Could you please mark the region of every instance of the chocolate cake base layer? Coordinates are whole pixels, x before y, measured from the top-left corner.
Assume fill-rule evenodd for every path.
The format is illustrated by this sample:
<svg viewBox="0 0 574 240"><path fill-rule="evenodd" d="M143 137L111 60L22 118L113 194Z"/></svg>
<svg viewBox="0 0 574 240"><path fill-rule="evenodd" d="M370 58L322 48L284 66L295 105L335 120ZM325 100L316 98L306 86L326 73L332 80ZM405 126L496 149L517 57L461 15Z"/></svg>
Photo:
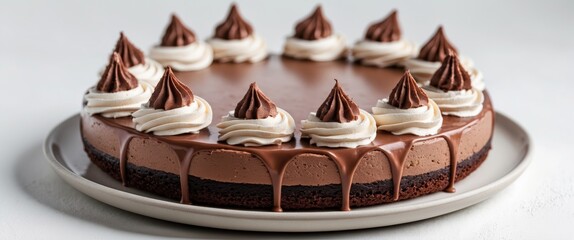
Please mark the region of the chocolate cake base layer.
<svg viewBox="0 0 574 240"><path fill-rule="evenodd" d="M198 205L245 209L272 209L273 193L271 185L253 184L226 183L189 176L189 193L191 204ZM286 210L337 209L341 207L342 199L341 184L331 184L320 186L283 186L281 206ZM176 200L180 199L181 195L179 175L151 169L128 163L126 169L126 186L138 189ZM444 190L449 185L450 166L442 169L424 174L413 176L405 176L401 179L399 200L404 200ZM394 202L393 197L393 184L392 179L365 184L353 184L351 189L350 200L351 207L357 207L377 205L390 202ZM84 139L84 148L92 162L105 172L116 180L121 181L119 160L95 148ZM486 158L491 147L490 141L479 151L475 153L470 157L458 163L455 181L460 181L477 169Z"/></svg>

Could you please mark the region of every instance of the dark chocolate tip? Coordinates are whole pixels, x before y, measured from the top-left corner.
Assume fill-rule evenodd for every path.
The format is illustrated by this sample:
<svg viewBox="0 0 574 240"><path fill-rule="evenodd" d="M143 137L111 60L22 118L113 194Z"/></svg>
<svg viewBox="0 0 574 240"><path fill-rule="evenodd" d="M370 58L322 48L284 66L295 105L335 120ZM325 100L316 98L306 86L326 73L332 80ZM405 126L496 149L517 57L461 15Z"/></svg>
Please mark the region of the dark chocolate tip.
<svg viewBox="0 0 574 240"><path fill-rule="evenodd" d="M450 53L443 61L441 67L435 72L431 78L430 83L431 86L438 88L444 91L453 91L468 90L472 88L470 76L464 68L460 62L457 55Z"/></svg>
<svg viewBox="0 0 574 240"><path fill-rule="evenodd" d="M245 21L239 12L237 5L233 3L230 8L229 12L225 20L216 27L214 37L217 38L229 40L238 40L246 38L253 34L253 28L249 23Z"/></svg>
<svg viewBox="0 0 574 240"><path fill-rule="evenodd" d="M185 46L195 42L196 40L195 35L192 30L185 26L182 21L178 18L176 14L172 14L170 23L166 29L161 42L161 46L168 47L172 47Z"/></svg>
<svg viewBox="0 0 574 240"><path fill-rule="evenodd" d="M241 101L237 104L234 112L234 116L238 118L247 119L263 119L269 117L275 117L277 114L277 109L275 103L268 98L259 88L255 82L252 82L248 90Z"/></svg>
<svg viewBox="0 0 574 240"><path fill-rule="evenodd" d="M176 77L171 68L172 67L167 66L165 72L161 79L158 83L152 95L149 100L148 105L150 107L157 109L169 110L186 106L189 106L194 100L194 96L191 90Z"/></svg>
<svg viewBox="0 0 574 240"><path fill-rule="evenodd" d="M326 18L323 13L322 6L318 5L312 14L306 18L297 23L295 29L295 33L294 37L299 39L308 40L316 40L328 37L332 35L332 26L330 22Z"/></svg>
<svg viewBox="0 0 574 240"><path fill-rule="evenodd" d="M458 54L457 49L451 44L447 38L442 25L437 28L437 30L431 39L430 38L421 49L417 58L421 60L433 62L439 62L443 61L450 52L455 52L453 53Z"/></svg>
<svg viewBox="0 0 574 240"><path fill-rule="evenodd" d="M316 116L324 122L337 122L342 123L357 120L360 113L359 109L356 103L344 92L339 83L337 79L335 79L335 84L327 98L322 104L317 111Z"/></svg>
<svg viewBox="0 0 574 240"><path fill-rule="evenodd" d="M404 74L397 84L391 92L389 96L389 104L395 107L403 109L415 108L428 105L428 97L424 91L418 86L416 81L411 75L409 70L406 70Z"/></svg>
<svg viewBox="0 0 574 240"><path fill-rule="evenodd" d="M135 76L132 75L125 66L120 55L115 51L110 58L110 62L106 67L96 87L97 90L103 92L114 93L112 92L126 91L137 87L139 83Z"/></svg>

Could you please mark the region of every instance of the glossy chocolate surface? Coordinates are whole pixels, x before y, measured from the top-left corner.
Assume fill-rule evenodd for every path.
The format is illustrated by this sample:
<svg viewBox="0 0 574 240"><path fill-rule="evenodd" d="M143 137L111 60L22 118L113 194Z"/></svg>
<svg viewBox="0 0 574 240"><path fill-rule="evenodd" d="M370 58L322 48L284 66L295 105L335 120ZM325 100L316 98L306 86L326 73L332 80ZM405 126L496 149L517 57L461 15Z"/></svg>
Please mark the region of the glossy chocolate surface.
<svg viewBox="0 0 574 240"><path fill-rule="evenodd" d="M443 138L448 145L450 156L451 176L450 183L446 191L454 191L455 174L461 136L463 132L477 123L488 112L492 112L491 104L487 93L483 111L477 117L465 118L445 116L442 129L436 135L421 137L410 135L396 136L386 132L379 131L376 138L371 144L353 149L339 148L323 148L309 145L308 140L300 140L300 131L296 131L295 138L290 142L277 146L251 147L232 146L217 142L218 131L215 125L219 122L219 118L235 108L235 104L242 98L250 83L255 81L277 105L290 113L298 124L302 120L321 103L332 88L333 79L338 79L348 95L362 108L370 112L370 108L375 105L378 99L386 98L403 74L404 69L386 68L375 68L352 64L344 61L322 62L313 62L294 60L272 55L268 60L258 63L233 64L217 63L206 69L194 72L177 73L180 79L194 90L194 94L207 100L213 108L214 122L199 134L188 134L165 137L160 137L138 132L134 129L130 118L114 119L107 119L100 116L95 116L102 122L116 128L121 143L120 150L120 165L124 168L126 163L127 147L134 137L155 139L169 145L179 155L180 165L180 177L182 189L187 189L187 182L190 163L197 152L224 149L251 153L262 161L268 170L272 182L274 195L274 211L281 211L281 189L285 168L295 156L308 153L326 156L335 162L339 171L343 197L341 210L349 210L349 195L355 170L363 156L372 151L381 151L388 158L391 167L393 183L395 187L394 198L398 199L399 194L398 189L403 174L404 162L408 152L415 143L437 138ZM183 191L181 202L189 203L188 191Z"/></svg>

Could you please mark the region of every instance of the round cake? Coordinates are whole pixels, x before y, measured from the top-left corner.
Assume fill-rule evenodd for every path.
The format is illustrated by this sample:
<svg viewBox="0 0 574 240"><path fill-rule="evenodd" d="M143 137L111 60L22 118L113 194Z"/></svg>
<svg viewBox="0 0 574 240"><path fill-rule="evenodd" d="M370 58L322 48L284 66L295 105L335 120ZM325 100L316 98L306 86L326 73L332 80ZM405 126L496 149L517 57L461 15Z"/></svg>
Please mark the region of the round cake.
<svg viewBox="0 0 574 240"><path fill-rule="evenodd" d="M431 43L452 49L434 49L439 64L429 78L418 77L414 70L406 71L404 66L427 59L404 55L384 64L372 64L380 60L372 58L365 62L354 48L315 57L293 49L304 41L322 41L334 35L331 31L312 29L319 34L309 35L307 28L325 25L309 23L326 20L320 8L297 25L293 39L288 39L284 55L261 53L262 41L239 15L237 8L233 6L226 20L217 28L215 37L201 44L174 15L160 46L154 47L155 57L147 58L122 35L98 84L86 92L81 119L81 132L85 150L92 162L108 174L125 185L189 204L242 209L303 210L342 209L375 205L408 199L440 191L455 192L455 184L478 168L490 151L495 114L488 93L476 87L476 77L451 45ZM235 45L248 40L255 48L234 55L224 50L228 41ZM400 38L382 37L370 28L366 36L381 42L400 42ZM372 25L392 29L397 16L395 11L386 20ZM178 58L179 51L191 51L192 47L196 58L188 57ZM442 27L420 52L436 38L444 38ZM348 60L346 53L353 53L353 61ZM172 71L187 65L187 70Z"/></svg>

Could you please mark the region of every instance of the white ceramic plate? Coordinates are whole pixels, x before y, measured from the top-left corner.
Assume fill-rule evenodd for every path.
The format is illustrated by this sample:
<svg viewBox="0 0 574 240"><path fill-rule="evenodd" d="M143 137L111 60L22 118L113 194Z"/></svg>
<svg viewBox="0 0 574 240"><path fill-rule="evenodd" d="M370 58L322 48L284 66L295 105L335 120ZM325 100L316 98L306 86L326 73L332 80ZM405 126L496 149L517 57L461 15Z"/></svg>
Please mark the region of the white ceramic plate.
<svg viewBox="0 0 574 240"><path fill-rule="evenodd" d="M372 207L354 209L349 212L338 211L308 212L284 212L233 210L189 205L185 205L134 189L126 188L92 164L83 150L79 129L79 114L71 117L54 128L45 140L44 151L50 164L63 179L78 190L104 203L132 212L164 220L207 227L241 230L302 232L359 229L393 225L425 219L453 212L485 200L506 187L519 177L529 164L532 147L528 134L520 126L504 115L497 113L492 149L486 161L471 175L456 184L457 193L436 193L410 200Z"/></svg>

